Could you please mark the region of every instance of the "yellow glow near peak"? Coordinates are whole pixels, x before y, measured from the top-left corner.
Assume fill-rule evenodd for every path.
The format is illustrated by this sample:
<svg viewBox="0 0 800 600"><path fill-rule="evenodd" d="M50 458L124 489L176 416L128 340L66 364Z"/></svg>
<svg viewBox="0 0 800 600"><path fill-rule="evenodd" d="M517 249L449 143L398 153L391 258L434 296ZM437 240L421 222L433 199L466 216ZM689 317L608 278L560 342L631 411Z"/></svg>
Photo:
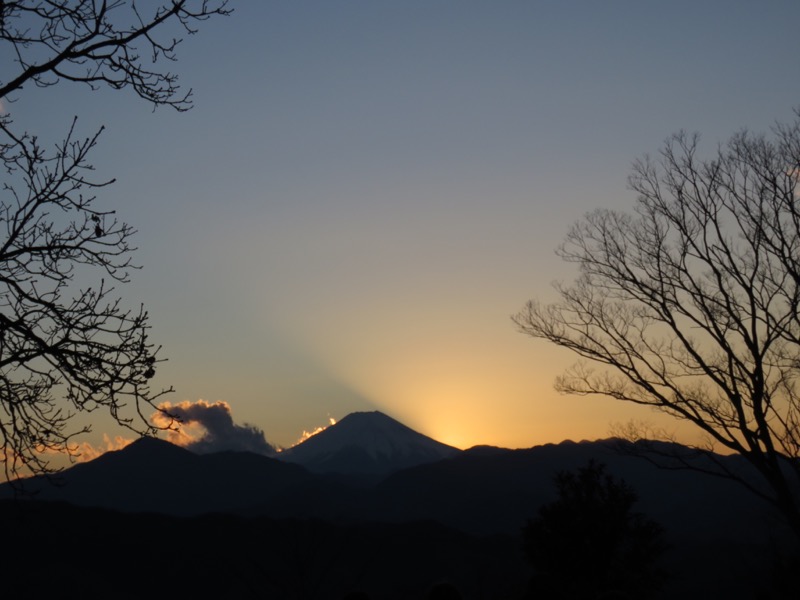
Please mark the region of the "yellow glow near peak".
<svg viewBox="0 0 800 600"><path fill-rule="evenodd" d="M305 441L311 437L320 433L329 427L336 424L336 420L329 416L329 424L322 426L318 426L311 431L303 430L300 437L291 447L297 446Z"/></svg>

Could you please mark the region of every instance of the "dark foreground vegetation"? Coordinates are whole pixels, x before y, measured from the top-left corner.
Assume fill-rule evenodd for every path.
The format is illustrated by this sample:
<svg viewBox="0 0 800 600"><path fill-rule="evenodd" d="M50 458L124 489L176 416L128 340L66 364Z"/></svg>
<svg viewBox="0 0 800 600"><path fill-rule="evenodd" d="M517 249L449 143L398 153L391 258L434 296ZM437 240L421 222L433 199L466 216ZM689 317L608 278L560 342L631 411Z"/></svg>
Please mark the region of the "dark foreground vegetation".
<svg viewBox="0 0 800 600"><path fill-rule="evenodd" d="M263 517L240 517L221 514L184 518L152 514L128 514L96 509L77 508L64 503L12 502L0 503L0 526L5 536L3 565L10 597L105 599L201 597L206 598L313 599L342 598L354 591L363 591L372 599L425 598L433 585L447 581L462 591L463 598L522 598L529 575L518 537L501 535L481 537L461 533L431 522L400 524L337 524L311 519L274 519Z"/></svg>
<svg viewBox="0 0 800 600"><path fill-rule="evenodd" d="M516 534L471 534L431 521L386 522L247 516L219 513L187 517L80 507L61 502L0 500L0 528L4 536L2 563L6 578L3 597L156 599L180 597L295 600L360 599L438 599L433 590L459 591L452 599L578 600L650 598L779 600L797 597L797 565L784 550L763 543L691 542L663 533L664 549L643 563L648 570L644 587L637 559L614 565L616 558L643 547L635 538L633 546L612 536L596 538L596 527L583 527L588 520L578 516L571 528L561 501L550 504L559 517L549 521L548 510L543 510ZM607 586L610 579L599 571L621 577L633 585ZM640 530L638 517L624 519ZM556 538L542 530L554 526Z"/></svg>
<svg viewBox="0 0 800 600"><path fill-rule="evenodd" d="M359 591L371 599L424 599L440 582L455 586L461 599L558 600L597 600L601 598L767 600L796 599L798 563L791 530L769 506L731 480L693 471L657 468L611 441L551 444L524 450L477 447L447 459L396 471L375 482L310 471L263 456L239 452L197 455L161 440L146 439L63 472L58 485L42 478L27 479L23 487L0 485L0 529L4 537L2 566L7 574L2 597L129 598L264 598L280 600L337 600ZM742 467L741 458L717 456L715 460L731 469ZM674 453L678 446L657 446ZM706 466L707 456L692 464Z"/></svg>

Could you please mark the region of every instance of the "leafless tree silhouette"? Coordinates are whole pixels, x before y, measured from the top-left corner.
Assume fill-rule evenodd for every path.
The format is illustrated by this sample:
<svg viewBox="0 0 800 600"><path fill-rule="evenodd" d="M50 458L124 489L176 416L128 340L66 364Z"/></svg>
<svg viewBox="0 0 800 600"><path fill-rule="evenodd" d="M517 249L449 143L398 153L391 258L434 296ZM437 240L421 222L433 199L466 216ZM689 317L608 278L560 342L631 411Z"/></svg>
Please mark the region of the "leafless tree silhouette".
<svg viewBox="0 0 800 600"><path fill-rule="evenodd" d="M148 313L141 307L131 310L116 295L115 286L127 282L134 266L131 262L133 228L96 204L96 193L114 181L93 179L89 156L101 132L84 139L76 134L75 121L65 124L66 138L50 147L28 130L16 131L10 113L0 105L0 156L4 177L0 199L0 455L8 478L27 472L45 473L54 471L48 453L75 453L73 438L88 428L73 425L75 414L104 408L118 423L142 433L152 430L143 410L155 407L155 400L170 390L152 391L148 383L155 373L159 348L149 340ZM24 96L25 86L51 87L68 82L82 83L94 89L103 84L115 89L129 88L155 107L165 105L181 111L191 108L191 90L182 92L175 74L162 69L164 61L174 61L181 34L194 33L198 23L216 15L228 15L226 0L178 0L138 3L132 0L21 0L0 2L0 50L4 73L0 86L0 101L13 102Z"/></svg>
<svg viewBox="0 0 800 600"><path fill-rule="evenodd" d="M548 306L533 300L513 318L522 332L569 349L584 360L556 380L557 389L568 394L597 394L657 409L698 426L710 443L697 448L720 447L743 456L763 477L763 485L739 479L779 509L800 537L800 400L796 383L800 368L800 220L800 108L793 123L775 125L770 135L735 134L707 160L698 157L698 137L680 133L669 138L656 158L647 157L635 163L628 184L639 196L633 214L603 209L590 213L572 227L558 253L564 260L578 265L581 274L572 284L555 284L561 300Z"/></svg>

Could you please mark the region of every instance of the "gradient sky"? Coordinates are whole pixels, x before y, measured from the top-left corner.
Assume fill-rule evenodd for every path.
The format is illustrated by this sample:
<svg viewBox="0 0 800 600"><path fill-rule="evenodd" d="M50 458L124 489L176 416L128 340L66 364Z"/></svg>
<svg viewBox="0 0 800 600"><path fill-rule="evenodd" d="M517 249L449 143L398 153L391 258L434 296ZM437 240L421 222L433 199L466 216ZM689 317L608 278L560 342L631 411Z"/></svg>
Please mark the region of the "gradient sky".
<svg viewBox="0 0 800 600"><path fill-rule="evenodd" d="M516 332L510 318L529 298L552 299L551 282L574 275L553 253L571 223L590 209L631 207L636 198L625 186L632 162L678 130L699 131L709 152L741 127L764 132L777 120L788 121L800 100L800 1L761 1L372 1L233 2L234 14L202 24L198 34L185 39L173 69L194 92L195 108L187 113L151 108L128 92L97 91L65 84L45 90L27 89L9 109L17 124L56 141L76 113L84 132L107 126L93 160L99 176L118 179L98 200L137 228L139 273L120 292L132 303L143 302L152 316L153 336L170 360L160 368L154 384L177 388L170 401L227 400L237 421L258 425L273 444L289 445L306 431L357 410L380 410L441 441L461 447L484 443L509 447L607 437L612 423L642 419L675 428L656 413L605 399L560 396L552 388L554 378L574 360L569 353ZM93 415L96 435L115 432L108 421Z"/></svg>

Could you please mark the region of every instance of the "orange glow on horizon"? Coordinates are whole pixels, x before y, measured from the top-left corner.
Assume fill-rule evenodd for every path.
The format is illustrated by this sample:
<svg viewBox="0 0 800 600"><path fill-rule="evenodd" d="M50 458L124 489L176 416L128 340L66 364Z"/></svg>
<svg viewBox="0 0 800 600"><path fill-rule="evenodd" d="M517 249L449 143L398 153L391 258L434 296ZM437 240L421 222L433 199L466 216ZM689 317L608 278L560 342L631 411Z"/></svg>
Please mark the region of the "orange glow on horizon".
<svg viewBox="0 0 800 600"><path fill-rule="evenodd" d="M120 450L131 444L134 440L117 435L112 439L107 433L103 433L103 446L95 446L88 442L81 443L74 454L79 462L87 462L93 460L106 452Z"/></svg>

